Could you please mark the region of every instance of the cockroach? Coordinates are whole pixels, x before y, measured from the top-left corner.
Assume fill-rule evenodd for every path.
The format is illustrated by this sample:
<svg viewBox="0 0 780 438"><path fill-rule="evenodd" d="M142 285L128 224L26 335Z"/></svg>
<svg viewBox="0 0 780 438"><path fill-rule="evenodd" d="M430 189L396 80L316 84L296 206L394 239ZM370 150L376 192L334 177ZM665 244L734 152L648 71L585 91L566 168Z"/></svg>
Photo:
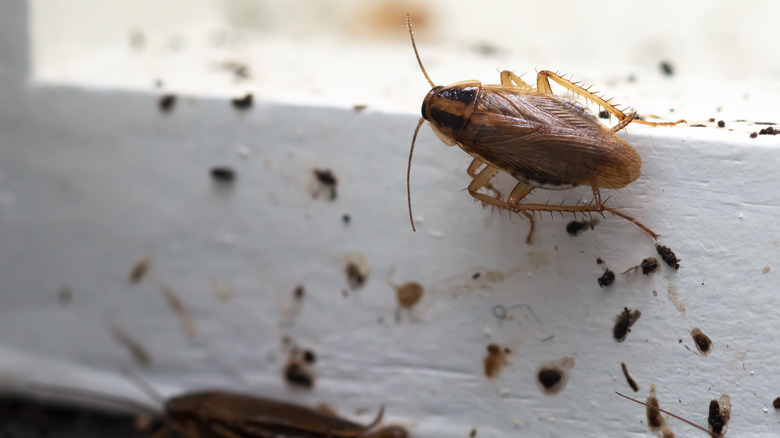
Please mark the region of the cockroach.
<svg viewBox="0 0 780 438"><path fill-rule="evenodd" d="M374 420L369 425L363 425L332 415L325 414L309 408L280 401L230 391L210 390L189 393L164 400L153 389L140 380L144 391L149 393L164 406L161 413L134 400L54 385L30 385L38 390L106 401L116 405L128 407L135 411L150 415L161 420L165 430L173 431L185 438L235 438L240 437L281 438L408 438L408 433L403 426L395 425L377 428L384 415L384 406L381 406Z"/></svg>
<svg viewBox="0 0 780 438"><path fill-rule="evenodd" d="M639 404L643 405L648 408L648 412L651 408L652 409L670 416L700 430L704 432L712 437L722 437L722 435L711 431L688 420L663 409L657 406L651 406L641 401L625 395L621 393L616 391L616 394L624 398Z"/></svg>
<svg viewBox="0 0 780 438"><path fill-rule="evenodd" d="M427 120L437 137L448 146L457 145L474 158L466 171L472 179L468 187L471 196L486 205L525 215L531 222L527 243L531 239L534 229L533 213L538 212L584 214L608 212L632 222L657 240L658 235L649 228L626 214L606 206L599 189L619 189L636 180L640 175L641 157L617 132L633 122L653 126L672 125L685 122L650 122L638 119L636 113L625 114L608 100L555 73L546 70L538 71L535 89L509 70L500 72L500 85L485 85L475 80L467 80L444 86L436 86L424 69L412 32L411 18L407 15L407 25L419 67L431 87L422 104L422 116L414 132L410 149L407 176L407 190L410 219L415 230L411 209L410 178L411 157L420 127ZM591 186L594 198L592 202L569 205L534 204L521 202L535 189L564 190L581 185ZM605 126L579 103L553 94L550 84L551 80L579 96L595 103L619 120L613 128ZM505 199L490 181L500 172L504 172L517 179L517 184Z"/></svg>

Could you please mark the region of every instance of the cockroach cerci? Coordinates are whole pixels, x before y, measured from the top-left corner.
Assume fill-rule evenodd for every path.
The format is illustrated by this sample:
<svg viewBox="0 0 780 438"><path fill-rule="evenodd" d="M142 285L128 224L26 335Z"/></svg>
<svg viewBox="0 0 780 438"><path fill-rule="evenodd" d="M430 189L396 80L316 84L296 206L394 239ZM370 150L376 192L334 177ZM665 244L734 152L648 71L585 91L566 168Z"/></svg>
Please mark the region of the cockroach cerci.
<svg viewBox="0 0 780 438"><path fill-rule="evenodd" d="M606 206L599 189L619 189L636 180L640 175L641 159L638 153L616 133L633 122L652 126L673 125L685 121L657 123L637 119L636 113L625 114L606 99L559 75L546 70L538 71L535 89L509 70L501 71L499 85L485 85L475 80L467 80L444 86L435 85L423 67L412 32L411 19L407 15L407 25L418 64L431 87L422 104L422 116L414 132L410 151L407 184L410 219L413 223L409 182L412 152L420 126L427 120L438 138L448 146L457 145L474 158L466 171L472 179L468 187L470 195L484 204L521 214L531 219L531 227L526 241L530 241L534 228L533 214L537 212L589 214L608 212L632 222L656 239L658 235L635 219L615 209ZM591 186L594 197L592 202L572 205L558 205L521 202L536 188L558 190L573 188L580 185ZM592 101L617 118L619 122L612 128L605 126L579 103L553 94L550 80L587 100ZM505 199L490 181L500 172L506 172L519 181Z"/></svg>

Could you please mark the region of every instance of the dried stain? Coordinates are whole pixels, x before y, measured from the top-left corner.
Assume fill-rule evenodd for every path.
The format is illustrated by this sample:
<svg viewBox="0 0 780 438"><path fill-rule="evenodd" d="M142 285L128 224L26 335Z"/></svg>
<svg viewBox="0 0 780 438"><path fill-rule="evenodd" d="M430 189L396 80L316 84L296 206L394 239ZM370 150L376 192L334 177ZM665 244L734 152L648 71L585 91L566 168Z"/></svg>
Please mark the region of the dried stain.
<svg viewBox="0 0 780 438"><path fill-rule="evenodd" d="M197 331L195 326L194 319L182 300L178 296L176 292L165 284L161 284L159 288L160 293L166 301L168 305L177 317L181 329L185 336L190 339L194 339L197 335Z"/></svg>
<svg viewBox="0 0 780 438"><path fill-rule="evenodd" d="M511 351L507 348L503 348L493 342L487 346L487 353L483 360L484 373L487 378L495 378L499 376L504 366L508 364L507 356Z"/></svg>
<svg viewBox="0 0 780 438"><path fill-rule="evenodd" d="M152 357L142 345L128 334L115 323L113 322L108 322L107 327L114 340L126 349L137 364L143 367L147 367L151 365L152 361Z"/></svg>

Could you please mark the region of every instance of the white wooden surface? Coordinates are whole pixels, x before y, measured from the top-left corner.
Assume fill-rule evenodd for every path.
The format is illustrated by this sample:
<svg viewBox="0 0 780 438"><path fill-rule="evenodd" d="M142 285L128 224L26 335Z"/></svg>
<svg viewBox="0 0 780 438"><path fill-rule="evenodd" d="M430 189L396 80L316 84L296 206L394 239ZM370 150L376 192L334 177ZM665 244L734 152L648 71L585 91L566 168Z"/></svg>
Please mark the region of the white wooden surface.
<svg viewBox="0 0 780 438"><path fill-rule="evenodd" d="M431 13L418 43L432 78L443 83L474 78L495 83L497 69L556 69L575 73L644 113L704 123L707 127L629 128L626 137L643 158L643 176L609 201L654 229L682 260L679 272L664 266L652 276L618 273L656 253L650 238L628 222L610 216L575 238L564 231L569 218L541 219L533 246L524 243L528 222L482 210L465 194L467 156L456 148L445 148L425 126L421 131L412 168L412 197L419 232L411 233L406 212L405 173L408 146L426 88L402 29L393 37L312 38L334 30L324 24L309 31L297 21L271 29L280 37L253 31L251 19L241 23L250 47L236 52L204 49L215 13L230 18L242 3L205 3L178 22L157 17L145 32L146 50L131 49L126 38L145 14L111 15L114 25L79 41L77 3L47 17L45 2L1 1L0 28L0 364L3 386L19 389L28 381L60 383L144 398L119 372L128 367L166 394L202 387L232 388L307 404L326 401L353 419L369 420L378 404L386 403L389 420L406 424L416 437L465 436L476 426L479 436L650 436L643 408L616 397L613 391L630 392L619 366L624 361L646 397L651 383L658 387L660 404L704 426L710 400L728 393L733 406L728 436L777 436L780 417L770 404L780 393L777 262L780 251L779 137L747 135L764 127L753 122L778 122L778 57L743 57L742 52L765 53L730 24L767 38L773 33L762 24L776 5L761 1L749 12L716 1L681 10L659 1L653 9L616 9L616 2L597 3L588 14L605 16L622 31L609 37L599 25L580 33L585 12L547 11L510 29L502 13L449 9L440 21ZM285 336L318 353L313 391L291 390L282 379ZM575 358L567 386L556 396L543 395L533 379L538 364L568 356ZM162 283L176 291L192 313L199 335L187 340L158 290ZM138 367L105 327L112 320L145 346L153 358L150 367ZM397 323L394 285L417 280L425 289L423 300ZM477 38L464 19L484 30L477 35L506 50L491 58L443 41L440 36L458 34L460 43ZM509 363L497 379L486 379L481 366L487 344L510 347ZM339 180L335 201L311 197L314 167L332 169ZM371 267L365 287L350 292L344 272L346 259L361 253ZM612 339L613 318L625 307L643 311L624 343ZM603 43L596 61L577 50L570 65L561 60L565 39ZM239 83L212 65L237 55L257 76ZM215 187L208 170L217 164L231 165L239 175L232 190ZM131 267L144 256L152 259L152 271L138 286L127 283ZM698 355L688 332L698 326L714 341L710 355ZM590 196L587 189L534 194L538 200L573 200ZM556 26L549 53L529 33L552 21ZM614 287L600 288L595 280L603 270L596 257L619 275ZM253 91L256 106L240 114L228 100ZM171 114L160 113L156 99L166 91L180 96ZM669 78L660 74L657 63L667 58L679 71ZM182 34L186 45L175 53L165 48L173 34ZM231 285L236 297L224 303L214 284ZM686 426L669 420L677 436L698 436ZM300 283L307 292L297 311L292 291ZM497 320L494 307L509 307L512 319ZM668 294L675 289L686 311L678 311ZM73 291L69 304L57 300L63 286ZM58 33L47 34L41 23L59 23ZM54 56L58 39L72 55ZM37 13L30 32L22 25L30 12ZM673 21L641 25L657 14ZM626 43L627 30L646 43ZM707 118L724 119L727 128L719 129ZM351 110L353 104L369 105L363 113ZM338 1L331 11L351 10Z"/></svg>

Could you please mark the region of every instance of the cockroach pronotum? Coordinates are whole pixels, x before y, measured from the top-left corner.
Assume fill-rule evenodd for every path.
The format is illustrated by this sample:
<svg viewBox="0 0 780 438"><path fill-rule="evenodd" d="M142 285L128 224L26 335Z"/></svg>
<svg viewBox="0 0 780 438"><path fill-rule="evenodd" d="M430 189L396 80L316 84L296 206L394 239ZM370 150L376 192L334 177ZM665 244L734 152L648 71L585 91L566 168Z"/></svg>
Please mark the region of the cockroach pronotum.
<svg viewBox="0 0 780 438"><path fill-rule="evenodd" d="M533 212L584 214L608 212L632 222L657 240L658 235L649 228L626 214L606 206L599 189L620 189L640 176L641 160L639 154L616 133L633 122L652 126L673 125L684 121L658 123L639 120L635 112L627 115L606 99L555 73L546 70L538 71L535 89L509 70L500 73L500 85L485 85L475 80L467 80L444 86L435 85L424 68L415 43L410 18L407 14L407 25L419 67L432 88L423 101L421 118L414 132L410 149L407 185L410 219L415 230L411 211L410 178L411 157L418 132L422 124L427 120L438 138L448 146L457 145L474 158L466 171L472 179L468 187L469 194L481 203L527 216L531 223L526 241L530 242L534 229ZM522 203L526 196L536 188L558 190L573 188L580 185L591 186L594 198L592 202L569 205ZM553 94L550 80L587 100L592 101L617 118L619 122L612 128L605 126L579 103ZM518 182L506 199L490 182L501 171L514 177Z"/></svg>
<svg viewBox="0 0 780 438"><path fill-rule="evenodd" d="M397 425L376 428L384 416L384 405L369 425L362 425L336 416L323 413L305 407L284 402L230 391L210 390L188 393L165 400L146 384L139 380L143 390L165 406L160 413L133 400L53 385L31 384L32 389L101 400L128 407L133 410L152 415L162 421L165 429L175 432L183 438L233 438L240 437L311 438L408 438L408 433L404 427Z"/></svg>

